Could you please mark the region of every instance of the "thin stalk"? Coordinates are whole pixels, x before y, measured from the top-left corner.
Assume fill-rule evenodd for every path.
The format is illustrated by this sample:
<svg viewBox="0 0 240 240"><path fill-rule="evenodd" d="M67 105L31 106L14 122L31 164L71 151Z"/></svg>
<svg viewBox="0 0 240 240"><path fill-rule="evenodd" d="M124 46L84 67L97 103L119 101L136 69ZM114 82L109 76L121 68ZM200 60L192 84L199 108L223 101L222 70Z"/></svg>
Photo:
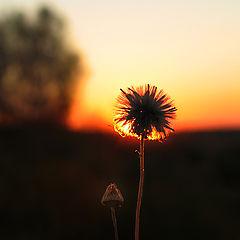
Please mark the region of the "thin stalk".
<svg viewBox="0 0 240 240"><path fill-rule="evenodd" d="M139 240L139 222L140 212L142 196L143 191L144 173L144 140L142 134L140 137L140 154L139 152L140 160L140 176L139 183L138 194L136 210L136 214L135 229L135 240Z"/></svg>
<svg viewBox="0 0 240 240"><path fill-rule="evenodd" d="M117 222L116 216L115 209L114 207L110 207L111 211L111 214L113 223L115 236L115 240L116 240L120 239L118 237Z"/></svg>

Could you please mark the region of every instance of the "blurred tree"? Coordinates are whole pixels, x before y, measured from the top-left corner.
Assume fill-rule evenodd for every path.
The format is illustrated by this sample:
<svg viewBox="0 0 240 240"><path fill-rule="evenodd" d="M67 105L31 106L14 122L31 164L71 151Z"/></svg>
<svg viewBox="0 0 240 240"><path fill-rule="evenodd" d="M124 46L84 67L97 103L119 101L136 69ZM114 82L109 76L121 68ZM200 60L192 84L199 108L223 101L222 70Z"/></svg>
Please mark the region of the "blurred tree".
<svg viewBox="0 0 240 240"><path fill-rule="evenodd" d="M41 7L33 18L29 18L21 13L14 13L0 20L0 123L4 123L9 122L13 123L32 122L43 122L60 123L64 120L71 101L76 82L76 78L84 71L79 57L66 43L64 23L62 19L47 7Z"/></svg>

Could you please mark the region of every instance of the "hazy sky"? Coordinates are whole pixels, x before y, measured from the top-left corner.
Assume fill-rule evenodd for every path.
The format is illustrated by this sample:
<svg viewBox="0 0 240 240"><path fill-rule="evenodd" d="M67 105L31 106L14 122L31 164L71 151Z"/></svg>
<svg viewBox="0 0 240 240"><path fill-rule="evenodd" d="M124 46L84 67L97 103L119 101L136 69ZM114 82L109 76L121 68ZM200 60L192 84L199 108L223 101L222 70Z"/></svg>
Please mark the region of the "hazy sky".
<svg viewBox="0 0 240 240"><path fill-rule="evenodd" d="M84 53L91 72L85 88L84 101L77 95L71 118L75 124L84 124L101 119L101 127L112 123L112 112L115 99L120 92L118 88L125 88L132 85L137 86L147 83L154 84L159 88L163 88L175 101L178 111L178 115L175 125L177 129L186 129L204 127L223 127L240 126L240 0L203 0L199 1L189 0L170 0L166 1L158 0L123 0L119 1L109 0L51 0L46 2L55 8L67 18L70 27L69 36L73 43L81 49ZM0 0L0 7L5 10L15 7L25 9L30 12L45 1L35 0Z"/></svg>

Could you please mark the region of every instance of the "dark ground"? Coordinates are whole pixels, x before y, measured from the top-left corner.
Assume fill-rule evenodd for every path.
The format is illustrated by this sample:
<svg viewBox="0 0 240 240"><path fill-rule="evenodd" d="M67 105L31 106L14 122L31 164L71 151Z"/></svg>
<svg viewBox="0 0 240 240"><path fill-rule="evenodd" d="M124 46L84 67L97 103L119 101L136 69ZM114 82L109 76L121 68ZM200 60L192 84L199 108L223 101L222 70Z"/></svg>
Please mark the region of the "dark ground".
<svg viewBox="0 0 240 240"><path fill-rule="evenodd" d="M135 206L137 194L138 180L138 155L133 151L138 148L138 142L114 135L78 133L56 128L44 126L32 127L0 128L0 239L40 239L77 239L88 240L95 239L102 240L115 239L109 210L100 205L100 201L107 185L112 182L116 183L125 198L125 202L122 208L117 211L120 236L121 240L134 239ZM240 131L220 131L216 132L196 132L176 134L172 136L163 144L156 142L146 142L145 157L146 161L144 191L140 224L141 239L188 240L214 240L231 240L240 239Z"/></svg>

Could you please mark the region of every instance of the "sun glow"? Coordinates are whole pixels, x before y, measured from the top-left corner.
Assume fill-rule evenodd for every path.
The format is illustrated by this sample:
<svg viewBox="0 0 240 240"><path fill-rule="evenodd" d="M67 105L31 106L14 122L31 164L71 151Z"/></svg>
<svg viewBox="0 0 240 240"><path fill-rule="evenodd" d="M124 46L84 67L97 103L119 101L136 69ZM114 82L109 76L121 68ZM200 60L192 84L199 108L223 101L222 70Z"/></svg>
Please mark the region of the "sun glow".
<svg viewBox="0 0 240 240"><path fill-rule="evenodd" d="M140 139L140 136L137 136L139 135L133 132L133 121L128 121L128 122L124 120L122 121L118 121L114 120L114 130L119 133L122 137L135 137L139 139ZM165 138L166 138L162 132L158 132L155 128L153 128L151 133L147 135L145 139L148 140L157 140L161 142L165 140ZM117 116L116 117L117 119Z"/></svg>

